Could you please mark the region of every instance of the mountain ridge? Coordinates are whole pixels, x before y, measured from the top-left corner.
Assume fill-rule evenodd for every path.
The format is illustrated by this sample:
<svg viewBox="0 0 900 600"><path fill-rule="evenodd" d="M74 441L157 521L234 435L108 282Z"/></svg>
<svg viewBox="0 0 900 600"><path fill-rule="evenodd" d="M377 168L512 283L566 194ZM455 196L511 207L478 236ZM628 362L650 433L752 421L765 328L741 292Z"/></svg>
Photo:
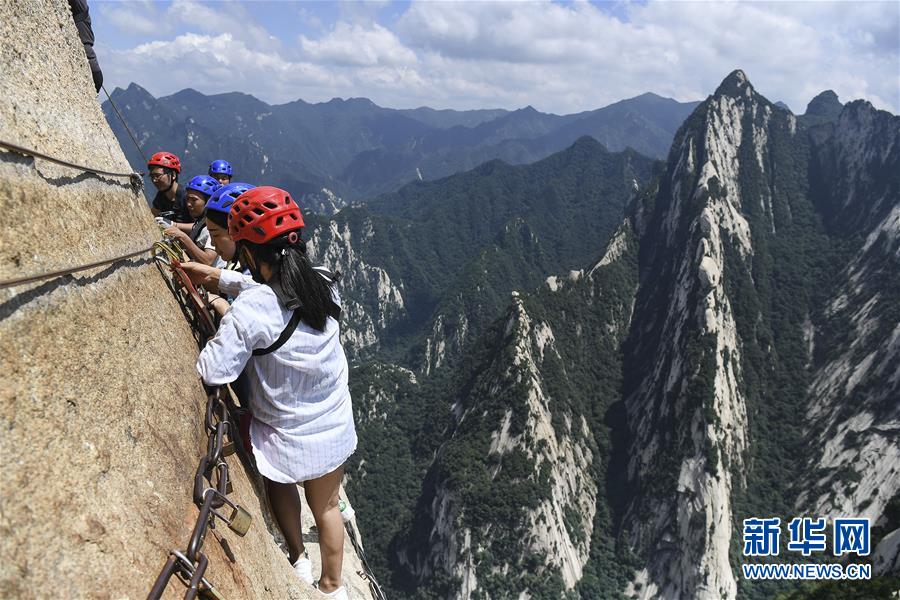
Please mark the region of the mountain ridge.
<svg viewBox="0 0 900 600"><path fill-rule="evenodd" d="M615 151L631 145L644 154L662 156L678 123L694 104L642 96L593 111L561 116L538 112L532 106L512 111L491 110L469 111L382 108L367 99L339 99L313 104L300 100L271 106L252 96L235 92L206 96L190 88L157 99L134 82L124 90L116 88L111 95L143 146L168 149L181 156L187 173L203 172L210 158L224 157L234 163L239 179L263 181L291 190L306 207L324 204L322 196L330 194L345 201L376 197L419 179L432 180L469 169L496 157L512 164L530 163L566 148L583 135L591 135ZM144 170L139 157L108 103L103 104L107 118L135 169ZM620 119L623 109L629 114L627 120Z"/></svg>

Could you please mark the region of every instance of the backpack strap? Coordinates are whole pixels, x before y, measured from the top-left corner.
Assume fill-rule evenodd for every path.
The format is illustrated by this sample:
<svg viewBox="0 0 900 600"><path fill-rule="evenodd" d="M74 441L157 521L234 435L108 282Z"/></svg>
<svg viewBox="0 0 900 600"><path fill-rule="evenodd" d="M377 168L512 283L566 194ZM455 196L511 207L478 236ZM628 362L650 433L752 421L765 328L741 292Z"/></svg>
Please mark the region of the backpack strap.
<svg viewBox="0 0 900 600"><path fill-rule="evenodd" d="M252 355L255 356L259 356L269 354L275 351L285 344L292 335L302 318L302 310L298 308L299 309L294 310L292 317L285 328L281 333L278 339L272 344L266 348L253 350Z"/></svg>

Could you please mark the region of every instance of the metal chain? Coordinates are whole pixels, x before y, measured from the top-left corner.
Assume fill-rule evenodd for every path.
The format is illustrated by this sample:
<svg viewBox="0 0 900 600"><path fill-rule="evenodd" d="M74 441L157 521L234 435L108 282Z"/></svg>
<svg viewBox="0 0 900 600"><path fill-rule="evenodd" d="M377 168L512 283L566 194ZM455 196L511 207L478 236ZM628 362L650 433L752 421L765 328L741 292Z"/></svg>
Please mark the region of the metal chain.
<svg viewBox="0 0 900 600"><path fill-rule="evenodd" d="M208 531L215 528L217 518L225 523L233 532L242 537L246 534L253 520L248 511L226 497L233 491L228 466L225 458L235 452L235 431L229 407L223 399L221 388L207 389L208 393L204 424L207 435L207 452L200 460L194 477L193 490L193 500L199 511L191 536L184 552L173 549L154 583L147 600L159 600L174 575L186 588L184 600L191 600L197 597L222 600L222 596L205 577L209 561L202 549ZM231 509L230 515L223 512L223 508Z"/></svg>
<svg viewBox="0 0 900 600"><path fill-rule="evenodd" d="M180 263L184 256L183 248L176 240L164 239L153 244L152 249L153 257L167 285L181 307L184 314L196 336L198 343L202 346L215 332L215 324L212 310L209 304L208 295L202 287L198 289L191 281L189 276L183 270Z"/></svg>
<svg viewBox="0 0 900 600"><path fill-rule="evenodd" d="M184 552L173 549L151 589L148 600L159 600L174 575L187 588L183 598L190 600L198 597L221 600L222 596L205 577L208 560L202 549L208 531L215 528L216 519L225 522L231 530L240 536L245 536L253 520L248 511L226 497L233 491L226 457L234 453L237 431L232 418L232 411L224 398L228 396L223 388L212 388L205 386L207 390L207 401L204 419L204 429L207 433L206 454L200 458L193 480L192 500L200 511ZM153 253L155 261L184 312L201 345L215 333L215 327L206 302L179 264L183 251L175 241L164 240L154 244ZM226 515L223 511L226 507L232 511Z"/></svg>

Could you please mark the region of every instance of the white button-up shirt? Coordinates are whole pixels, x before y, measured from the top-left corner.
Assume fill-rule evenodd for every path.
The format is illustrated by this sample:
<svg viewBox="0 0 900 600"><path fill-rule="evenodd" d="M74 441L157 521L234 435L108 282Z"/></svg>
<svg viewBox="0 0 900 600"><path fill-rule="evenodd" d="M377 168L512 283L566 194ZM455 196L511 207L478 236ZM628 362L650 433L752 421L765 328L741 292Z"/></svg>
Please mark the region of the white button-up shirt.
<svg viewBox="0 0 900 600"><path fill-rule="evenodd" d="M237 297L224 317L214 338L209 341L199 356L197 367L200 376L207 384L216 385L233 382L247 366L250 407L254 416L250 430L254 456L260 473L273 481L287 483L306 481L329 473L344 463L356 448L357 442L348 383L348 365L339 337L339 323L329 316L324 332L317 331L301 320L293 334L279 349L266 355L252 356L253 350L266 348L277 340L292 317L292 312L282 307L272 289L234 271L221 270L219 288L221 292ZM336 302L341 303L337 293L333 291Z"/></svg>

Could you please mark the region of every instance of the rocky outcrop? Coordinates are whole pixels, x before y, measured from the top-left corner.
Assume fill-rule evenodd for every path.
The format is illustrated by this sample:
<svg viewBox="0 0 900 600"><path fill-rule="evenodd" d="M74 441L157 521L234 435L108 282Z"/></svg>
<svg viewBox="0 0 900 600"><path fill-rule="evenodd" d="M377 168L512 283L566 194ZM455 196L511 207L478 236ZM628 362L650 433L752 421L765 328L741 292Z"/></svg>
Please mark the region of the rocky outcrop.
<svg viewBox="0 0 900 600"><path fill-rule="evenodd" d="M445 592L452 597L510 597L538 590L550 597L572 590L583 580L597 530L598 507L605 507L601 478L607 458L602 449L605 433L593 430L596 408L612 400L609 384L596 377L597 369L616 369L614 360L629 325L633 281L634 235L630 219L625 221L591 269L548 279L548 286L530 298L515 291L503 319L495 323L475 350L473 378L450 409L454 419L453 432L438 453L425 518L420 520L422 545L401 551L400 559L413 576L421 580L450 577L454 584ZM573 356L583 357L587 350L595 361L580 365L573 363ZM543 303L566 307L561 311L543 309ZM585 389L580 374L593 385ZM579 317L566 314L570 307Z"/></svg>
<svg viewBox="0 0 900 600"><path fill-rule="evenodd" d="M460 502L459 495L445 480L438 483L430 506L431 528L424 556L403 558L419 578L440 571L461 581L453 597L467 598L478 589L489 595L478 582L486 575L503 578L512 586L523 576L517 565L529 560L548 580L552 571L558 574L567 590L580 580L590 547L592 526L598 490L590 471L596 452L585 417L559 410L541 377L541 366L550 354L560 361L551 327L530 317L516 293L501 334L503 348L471 394L452 408L457 418L457 439L450 439L448 446L462 446L475 430L486 434L488 475L499 495L512 490L524 480L540 487L540 495L516 517L517 527L505 520L486 523L468 513L474 509ZM508 398L514 401L499 412L480 404L488 398ZM511 534L517 538L514 548L504 547L503 558L492 539L508 539ZM480 557L486 552L494 552L498 558L485 565ZM475 483L454 478L456 485L468 486ZM487 507L474 508L481 514Z"/></svg>
<svg viewBox="0 0 900 600"><path fill-rule="evenodd" d="M633 598L735 598L739 585L733 571L735 528L750 506L757 510L833 517L851 514L879 521L898 490L898 352L894 286L884 284L898 273L897 184L900 138L897 118L858 101L844 107L828 92L810 104L812 119L799 123L789 112L777 110L753 89L743 72L736 70L688 120L677 137L657 193L636 218L648 226L642 235L641 272L626 368L625 399L631 438L627 462L628 482L635 487L622 522L633 547L647 558L625 591ZM893 563L894 538L886 536L879 559L886 569ZM808 466L796 460L801 451L812 457ZM793 424L805 409L806 417L799 429ZM769 494L760 502L762 485Z"/></svg>
<svg viewBox="0 0 900 600"><path fill-rule="evenodd" d="M358 246L363 245L374 236L372 220L368 217L357 227L353 227L351 223L331 221L316 230L307 245L313 263L323 264L341 274L341 291L344 308L342 339L349 358L354 359L361 355L370 354L379 348L379 339L385 330L406 315L402 282L395 283L385 269L367 263L360 254Z"/></svg>
<svg viewBox="0 0 900 600"><path fill-rule="evenodd" d="M628 465L629 479L641 485L626 519L635 546L648 552L647 571L639 572L629 590L634 597L734 598L738 588L727 557L732 536L731 494L743 466L748 445L746 404L742 394L741 344L736 331L732 303L722 281L728 244L735 248L737 257L749 257L754 252L749 224L742 212L739 148L753 148L745 153L764 169L770 127L787 128L791 115L760 101L743 72L736 70L695 113L677 138L657 201L657 214L643 218L658 224L659 230L646 235L666 243L648 244L645 281L651 282L638 292L635 319L642 323L633 359L642 365L625 400L633 437ZM665 423L681 423L672 431Z"/></svg>
<svg viewBox="0 0 900 600"><path fill-rule="evenodd" d="M809 466L809 480L796 505L813 507L816 514L831 515L858 514L877 522L891 500L900 492L900 423L900 325L895 313L900 297L895 287L884 283L896 279L900 265L900 203L897 195L900 167L900 119L862 102L849 103L835 123L832 134L818 153L833 182L826 182L833 196L828 199L827 208L833 211L832 226L864 240L840 275L826 303L822 322L815 333L818 361L810 386L810 402L806 414L816 447L821 448ZM887 570L899 558L895 534L880 548L880 562Z"/></svg>
<svg viewBox="0 0 900 600"><path fill-rule="evenodd" d="M0 441L5 457L0 479L0 596L7 598L145 598L171 549L186 545L198 514L190 498L193 474L206 444L203 417L205 398L194 367L198 350L180 310L147 254L78 273L0 290ZM132 188L128 178L93 175L38 159L26 158L0 147L0 281L85 264L145 249L159 236L140 189ZM0 24L4 41L0 74L7 87L0 105L0 139L94 168L125 173L131 170L96 101L88 66L66 1L38 0L0 3ZM267 526L265 502L235 454L227 459L235 488L232 498L250 511L254 521L246 537L238 538L223 526L207 538L204 548L211 562L206 576L226 598L308 598L315 593L297 580ZM355 568L348 558L347 575Z"/></svg>
<svg viewBox="0 0 900 600"><path fill-rule="evenodd" d="M839 100L839 98L835 92L831 90L827 90L820 93L809 102L807 106L805 115L830 118L836 118L840 113L843 107Z"/></svg>

